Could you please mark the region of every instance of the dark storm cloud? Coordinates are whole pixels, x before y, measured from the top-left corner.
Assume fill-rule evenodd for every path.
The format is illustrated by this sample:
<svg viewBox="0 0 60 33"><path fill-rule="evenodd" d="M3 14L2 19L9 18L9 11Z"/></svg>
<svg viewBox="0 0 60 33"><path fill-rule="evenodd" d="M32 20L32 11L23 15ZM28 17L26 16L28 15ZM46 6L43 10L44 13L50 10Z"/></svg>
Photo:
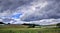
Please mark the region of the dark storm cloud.
<svg viewBox="0 0 60 33"><path fill-rule="evenodd" d="M35 21L35 20L41 20L41 19L51 19L51 18L57 19L60 18L60 0L46 0L46 1L48 4L45 6L41 8L39 8L39 7L41 7L41 6L38 6L38 10L37 7L35 7L35 12L32 11L33 13L30 14L28 13L26 15L24 15L24 18L23 17L21 18L22 21ZM38 3L36 1L37 5L39 5L39 3ZM28 14L28 16L27 15ZM39 1L39 0L38 0ZM35 4L35 3L34 4ZM41 3L40 3L41 4ZM43 5L42 5L43 6Z"/></svg>
<svg viewBox="0 0 60 33"><path fill-rule="evenodd" d="M0 13L5 11L9 9L10 10L13 10L21 6L23 6L28 4L33 1L31 0L0 0ZM11 12L12 12L13 11L11 11Z"/></svg>

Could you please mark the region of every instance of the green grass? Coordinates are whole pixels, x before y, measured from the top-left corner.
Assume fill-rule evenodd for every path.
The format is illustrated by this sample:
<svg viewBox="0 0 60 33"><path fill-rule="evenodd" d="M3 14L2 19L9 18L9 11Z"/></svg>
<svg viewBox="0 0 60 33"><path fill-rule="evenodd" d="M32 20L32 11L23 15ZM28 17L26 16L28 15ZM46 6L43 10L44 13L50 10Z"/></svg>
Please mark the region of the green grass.
<svg viewBox="0 0 60 33"><path fill-rule="evenodd" d="M7 28L9 29L2 29L1 28L0 33L60 33L60 29L59 29L47 28L49 29L45 28L44 29L42 28L21 28L17 29L19 28L15 29L16 28L13 29L9 28L11 29Z"/></svg>
<svg viewBox="0 0 60 33"><path fill-rule="evenodd" d="M14 26L16 25L13 26L9 25L11 26L7 25L9 26L5 25L7 26L0 26L0 33L60 33L60 28L26 28L26 26Z"/></svg>

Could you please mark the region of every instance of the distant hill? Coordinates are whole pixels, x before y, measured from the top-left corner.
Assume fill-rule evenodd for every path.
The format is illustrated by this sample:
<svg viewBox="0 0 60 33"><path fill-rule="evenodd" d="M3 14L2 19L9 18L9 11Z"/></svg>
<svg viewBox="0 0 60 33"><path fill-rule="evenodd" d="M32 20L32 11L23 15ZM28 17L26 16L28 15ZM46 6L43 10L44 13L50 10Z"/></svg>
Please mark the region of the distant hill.
<svg viewBox="0 0 60 33"><path fill-rule="evenodd" d="M0 22L0 24L4 24L6 23Z"/></svg>

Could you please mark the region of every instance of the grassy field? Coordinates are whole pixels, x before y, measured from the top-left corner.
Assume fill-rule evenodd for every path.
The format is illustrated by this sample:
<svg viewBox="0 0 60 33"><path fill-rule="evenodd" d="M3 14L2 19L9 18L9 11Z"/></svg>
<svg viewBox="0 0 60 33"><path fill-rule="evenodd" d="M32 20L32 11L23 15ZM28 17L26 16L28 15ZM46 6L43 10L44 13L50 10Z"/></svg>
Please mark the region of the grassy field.
<svg viewBox="0 0 60 33"><path fill-rule="evenodd" d="M0 33L60 33L60 28L27 28L27 26L24 26L20 25L22 26L16 25L6 25L4 26L0 26Z"/></svg>

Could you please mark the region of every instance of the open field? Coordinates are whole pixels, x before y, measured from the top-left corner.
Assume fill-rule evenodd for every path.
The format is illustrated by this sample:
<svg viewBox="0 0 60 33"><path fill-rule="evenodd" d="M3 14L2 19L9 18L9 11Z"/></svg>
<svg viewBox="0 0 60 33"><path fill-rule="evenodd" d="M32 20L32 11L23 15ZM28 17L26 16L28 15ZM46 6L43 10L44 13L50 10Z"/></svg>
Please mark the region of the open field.
<svg viewBox="0 0 60 33"><path fill-rule="evenodd" d="M4 26L0 26L0 33L60 33L60 28L27 28L27 26L18 26L20 25L15 26L11 25L13 26L9 25L11 26L7 25L9 26L6 25Z"/></svg>

